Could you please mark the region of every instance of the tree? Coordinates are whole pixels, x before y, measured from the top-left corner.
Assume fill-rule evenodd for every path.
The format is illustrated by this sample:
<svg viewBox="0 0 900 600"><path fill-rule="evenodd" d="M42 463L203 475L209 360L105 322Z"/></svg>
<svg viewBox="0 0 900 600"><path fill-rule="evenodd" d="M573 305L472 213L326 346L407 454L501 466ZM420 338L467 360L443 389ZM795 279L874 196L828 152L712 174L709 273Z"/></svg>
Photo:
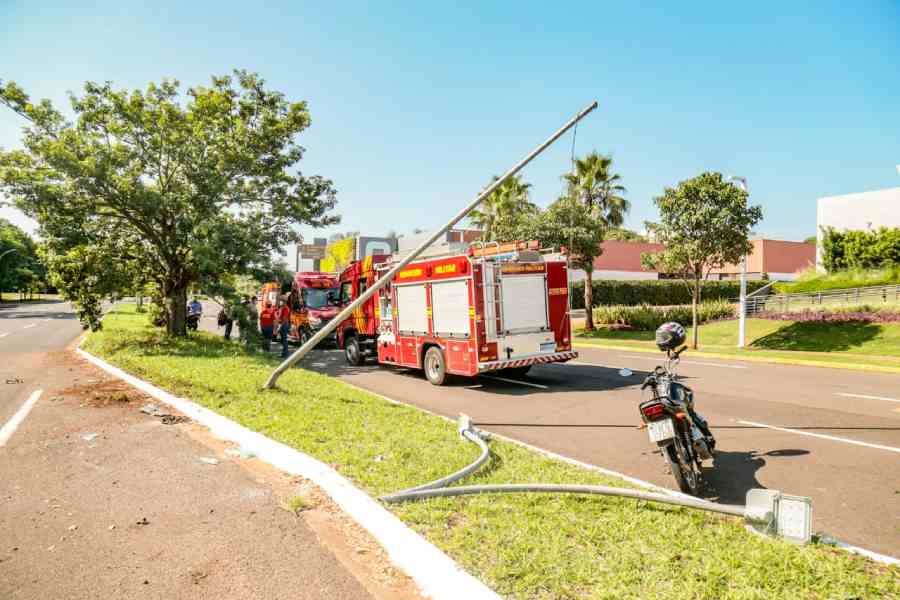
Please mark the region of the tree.
<svg viewBox="0 0 900 600"><path fill-rule="evenodd" d="M519 176L512 176L504 182L486 198L482 202L478 207L469 213L469 221L483 232L482 237L483 241L508 241L510 233L519 225L519 220L537 212L537 207L529 200L529 190L531 185L522 181ZM495 175L494 180L498 179Z"/></svg>
<svg viewBox="0 0 900 600"><path fill-rule="evenodd" d="M816 235L806 237L803 241L803 243L814 243L814 244L818 242L818 239Z"/></svg>
<svg viewBox="0 0 900 600"><path fill-rule="evenodd" d="M75 120L72 124L47 100L34 104L13 81L0 87L0 101L31 122L24 130L23 150L0 152L0 187L27 214L38 221L50 267L65 296L91 312L86 324L96 328L100 296L138 278L156 286L163 301L167 333L184 336L186 295L191 287L213 287L228 274L241 274L267 265L288 243L300 241L297 225L328 226L339 220L328 212L336 205L332 182L319 176L305 176L295 169L305 150L294 140L311 122L305 102L289 102L281 93L267 89L261 77L245 71L235 71L233 76L213 77L210 85L190 88L183 96L178 81L165 80L142 91L115 90L110 83L85 83L83 95L70 97Z"/></svg>
<svg viewBox="0 0 900 600"><path fill-rule="evenodd" d="M647 242L648 240L646 236L625 228L615 227L608 230L605 237L606 240L613 240L635 242Z"/></svg>
<svg viewBox="0 0 900 600"><path fill-rule="evenodd" d="M644 264L662 272L681 274L692 288L692 310L693 332L692 347L696 350L698 342L698 306L701 294L701 283L713 268L720 268L727 264L736 264L753 249L749 240L750 230L763 218L760 206L748 206L748 193L726 181L720 173L706 172L694 178L680 182L676 188L664 188L663 195L653 199L660 212L660 223L648 223L648 229L654 232L658 241L667 247L662 253L643 255Z"/></svg>
<svg viewBox="0 0 900 600"><path fill-rule="evenodd" d="M334 242L346 239L350 239L358 237L361 233L358 231L348 231L346 232L338 232L333 234L328 238L328 242Z"/></svg>
<svg viewBox="0 0 900 600"><path fill-rule="evenodd" d="M583 203L591 218L585 223L596 229L597 247L591 251L586 247L580 248L581 264L586 274L585 291L585 302L586 312L585 331L592 331L594 327L592 309L593 305L592 284L593 260L602 253L600 245L609 229L621 227L631 204L622 196L626 191L621 183L622 177L612 171L613 161L611 156L602 155L595 151L586 156L575 160L573 171L562 176L567 185L569 196Z"/></svg>
<svg viewBox="0 0 900 600"><path fill-rule="evenodd" d="M38 291L46 286L46 270L38 255L36 244L27 233L7 220L0 218L0 291L5 290L17 291L23 293Z"/></svg>

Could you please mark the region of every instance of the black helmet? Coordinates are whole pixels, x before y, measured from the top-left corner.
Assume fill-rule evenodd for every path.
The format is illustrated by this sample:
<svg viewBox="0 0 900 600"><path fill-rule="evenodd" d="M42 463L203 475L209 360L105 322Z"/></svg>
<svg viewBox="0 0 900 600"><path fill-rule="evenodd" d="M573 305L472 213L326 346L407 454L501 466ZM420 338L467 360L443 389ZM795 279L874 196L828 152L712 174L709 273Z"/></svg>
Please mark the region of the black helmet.
<svg viewBox="0 0 900 600"><path fill-rule="evenodd" d="M685 328L676 322L667 322L662 325L656 330L655 337L656 343L660 350L665 351L674 350L684 344L686 337Z"/></svg>

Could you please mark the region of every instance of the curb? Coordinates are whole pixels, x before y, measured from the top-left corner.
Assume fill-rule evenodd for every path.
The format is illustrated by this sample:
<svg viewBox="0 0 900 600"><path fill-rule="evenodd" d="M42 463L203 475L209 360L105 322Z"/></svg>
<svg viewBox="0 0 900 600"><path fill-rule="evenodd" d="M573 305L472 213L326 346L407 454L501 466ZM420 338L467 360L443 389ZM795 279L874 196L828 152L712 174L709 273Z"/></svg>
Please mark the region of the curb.
<svg viewBox="0 0 900 600"><path fill-rule="evenodd" d="M177 397L112 365L78 347L78 354L96 366L181 412L209 429L212 434L221 439L236 443L255 453L258 458L283 471L309 479L320 487L352 518L372 535L385 549L392 562L410 576L425 595L436 600L466 598L470 600L499 600L500 596L474 577L462 570L456 562L409 527L375 500L329 466L306 454L266 437L189 400Z"/></svg>

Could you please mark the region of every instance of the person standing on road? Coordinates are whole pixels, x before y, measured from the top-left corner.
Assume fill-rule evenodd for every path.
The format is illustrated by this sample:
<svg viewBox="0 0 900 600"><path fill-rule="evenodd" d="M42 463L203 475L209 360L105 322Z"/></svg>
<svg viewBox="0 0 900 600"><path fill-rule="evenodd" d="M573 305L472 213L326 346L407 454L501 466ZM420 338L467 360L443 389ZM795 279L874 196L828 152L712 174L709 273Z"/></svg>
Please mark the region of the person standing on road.
<svg viewBox="0 0 900 600"><path fill-rule="evenodd" d="M234 318L230 309L227 305L222 307L218 315L217 320L218 326L225 326L224 337L225 340L230 340L233 326Z"/></svg>
<svg viewBox="0 0 900 600"><path fill-rule="evenodd" d="M273 336L274 325L276 313L271 303L267 302L259 317L259 324L263 337L263 348L267 353L270 349L271 343Z"/></svg>
<svg viewBox="0 0 900 600"><path fill-rule="evenodd" d="M288 337L290 329L291 311L287 300L287 296L282 298L279 304L278 315L278 319L281 338L282 350L281 358L286 359L289 354Z"/></svg>

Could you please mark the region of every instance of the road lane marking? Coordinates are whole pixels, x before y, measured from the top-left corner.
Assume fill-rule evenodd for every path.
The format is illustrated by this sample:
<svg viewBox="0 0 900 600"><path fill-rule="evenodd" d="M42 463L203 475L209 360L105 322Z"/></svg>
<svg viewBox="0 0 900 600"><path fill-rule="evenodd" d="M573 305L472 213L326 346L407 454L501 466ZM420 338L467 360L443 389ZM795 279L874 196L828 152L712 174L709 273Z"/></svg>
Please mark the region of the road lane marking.
<svg viewBox="0 0 900 600"><path fill-rule="evenodd" d="M548 389L550 386L535 383L496 376L482 376L482 378L497 380L509 383L517 384L542 389Z"/></svg>
<svg viewBox="0 0 900 600"><path fill-rule="evenodd" d="M681 361L681 364L690 365L699 365L724 368L739 369L746 369L749 367L742 365L732 365L716 363L712 363L692 360ZM644 360L656 362L662 362L662 358L658 358L639 356L620 355L620 358L635 360Z"/></svg>
<svg viewBox="0 0 900 600"><path fill-rule="evenodd" d="M23 327L22 329L28 329L37 326L37 325L38 324L34 323Z"/></svg>
<svg viewBox="0 0 900 600"><path fill-rule="evenodd" d="M42 394L42 390L36 390L17 411L7 423L0 430L0 447L4 446L26 417Z"/></svg>
<svg viewBox="0 0 900 600"><path fill-rule="evenodd" d="M9 332L5 333L0 334L0 339L1 339L9 335L11 333Z"/></svg>
<svg viewBox="0 0 900 600"><path fill-rule="evenodd" d="M835 395L847 397L878 400L896 402L900 403L900 399L896 399L892 398L877 396L867 395L848 393L835 393Z"/></svg>
<svg viewBox="0 0 900 600"><path fill-rule="evenodd" d="M869 443L856 440L809 432L748 421L738 420L738 423L755 427L764 428L813 437L834 441L842 442L877 449L885 450L900 453L900 448L893 447Z"/></svg>

